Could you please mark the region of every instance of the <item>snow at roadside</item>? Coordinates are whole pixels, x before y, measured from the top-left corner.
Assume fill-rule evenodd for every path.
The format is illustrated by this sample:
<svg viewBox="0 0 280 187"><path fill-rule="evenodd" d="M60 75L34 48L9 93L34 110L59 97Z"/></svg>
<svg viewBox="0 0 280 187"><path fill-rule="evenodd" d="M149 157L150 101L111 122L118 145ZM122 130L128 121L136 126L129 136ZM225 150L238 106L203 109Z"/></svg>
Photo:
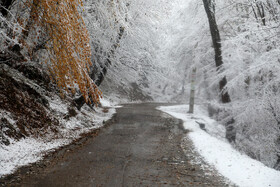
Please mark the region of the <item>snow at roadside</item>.
<svg viewBox="0 0 280 187"><path fill-rule="evenodd" d="M222 135L225 131L222 126L212 119L207 116L207 112L200 107L196 107L195 114L188 114L188 105L177 105L179 106L163 107L159 107L159 109L171 115L184 121L184 128L191 131L188 135L193 142L196 149L200 155L204 158L206 162L214 166L220 174L227 178L231 181L237 185L241 187L280 187L280 172L273 169L267 167L260 162L250 158L246 155L242 154L236 150L226 141ZM206 132L200 128L198 123L204 123L206 126Z"/></svg>
<svg viewBox="0 0 280 187"><path fill-rule="evenodd" d="M81 134L88 132L91 130L99 128L103 126L105 121L109 120L115 112L115 108L120 106L114 106L110 101L106 99L102 99L101 104L103 107L108 108L108 111L104 111L104 108L95 108L95 112L86 105L81 108L81 111L77 111L77 115L74 117L70 117L69 119L59 118L61 127L59 130L59 137L56 138L52 136L41 138L26 138L19 141L10 140L11 144L9 146L1 145L0 143L0 177L9 174L13 173L18 167L30 164L42 159L45 154L52 151L61 146L69 144L74 140L80 137ZM49 101L52 109L59 115L65 115L67 112L67 104L64 103L58 98Z"/></svg>
<svg viewBox="0 0 280 187"><path fill-rule="evenodd" d="M4 175L12 173L16 168L32 163L33 163L41 159L44 154L44 152L49 151L52 149L59 147L66 144L70 142L65 139L53 140L55 141L47 142L43 141L45 140L40 140L32 138L27 138L21 140L17 142L15 142L8 146L1 146L0 149L0 177Z"/></svg>
<svg viewBox="0 0 280 187"><path fill-rule="evenodd" d="M100 102L103 107L118 108L122 107L121 106L117 104L121 102L116 102L110 99L105 98L101 98Z"/></svg>

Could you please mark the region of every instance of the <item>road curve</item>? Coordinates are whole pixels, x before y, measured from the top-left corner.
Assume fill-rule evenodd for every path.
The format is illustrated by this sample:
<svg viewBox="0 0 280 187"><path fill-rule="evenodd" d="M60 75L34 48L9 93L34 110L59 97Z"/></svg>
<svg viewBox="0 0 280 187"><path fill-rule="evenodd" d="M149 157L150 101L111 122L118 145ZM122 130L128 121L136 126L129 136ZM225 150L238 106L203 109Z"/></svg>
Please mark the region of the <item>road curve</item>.
<svg viewBox="0 0 280 187"><path fill-rule="evenodd" d="M60 161L53 165L48 166L38 173L24 177L18 186L68 186L66 187L75 186L117 187L152 186L227 186L219 177L206 174L199 164L194 164L192 159L196 157L191 149L191 143L189 142L190 146L186 146L189 140L185 139L185 150L182 149L181 143L183 138L187 132L183 130L181 121L170 116L156 109L157 104L128 104L118 109L114 119L114 123L100 131L97 137L92 138L85 144L63 157Z"/></svg>

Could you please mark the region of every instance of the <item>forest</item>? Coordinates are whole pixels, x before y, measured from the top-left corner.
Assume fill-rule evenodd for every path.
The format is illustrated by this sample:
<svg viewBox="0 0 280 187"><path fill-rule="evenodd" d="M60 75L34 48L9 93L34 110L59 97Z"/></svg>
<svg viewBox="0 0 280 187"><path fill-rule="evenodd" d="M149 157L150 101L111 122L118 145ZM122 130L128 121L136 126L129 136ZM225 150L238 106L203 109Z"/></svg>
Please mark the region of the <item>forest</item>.
<svg viewBox="0 0 280 187"><path fill-rule="evenodd" d="M0 149L3 150L17 142L28 138L49 140L66 138L64 144L85 131L85 127L89 129L94 128L91 124L107 115L115 113L102 105L102 97L114 103L156 102L161 103L189 103L192 71L196 68L195 95L195 104L207 109L209 116L224 126L226 140L237 150L273 169L280 170L280 21L280 0L274 0L121 0L0 0Z"/></svg>

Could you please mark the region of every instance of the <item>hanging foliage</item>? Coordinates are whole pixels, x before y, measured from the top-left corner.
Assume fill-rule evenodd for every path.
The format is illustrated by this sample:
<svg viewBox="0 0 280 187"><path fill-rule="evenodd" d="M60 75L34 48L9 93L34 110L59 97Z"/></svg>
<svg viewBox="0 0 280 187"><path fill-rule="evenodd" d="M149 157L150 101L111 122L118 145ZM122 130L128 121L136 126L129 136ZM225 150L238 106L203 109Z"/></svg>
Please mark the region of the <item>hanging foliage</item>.
<svg viewBox="0 0 280 187"><path fill-rule="evenodd" d="M48 38L45 47L49 53L49 58L46 62L53 78L56 82L59 88L67 91L71 90L74 94L77 87L81 92L87 102L98 103L101 96L101 93L93 81L89 76L89 67L92 65L91 60L91 52L89 35L81 14L82 7L83 5L82 0L35 0L26 3L30 10L29 18L26 22L25 29L22 33L20 41L22 45L30 48L30 46L26 45L30 32L38 26L44 31Z"/></svg>

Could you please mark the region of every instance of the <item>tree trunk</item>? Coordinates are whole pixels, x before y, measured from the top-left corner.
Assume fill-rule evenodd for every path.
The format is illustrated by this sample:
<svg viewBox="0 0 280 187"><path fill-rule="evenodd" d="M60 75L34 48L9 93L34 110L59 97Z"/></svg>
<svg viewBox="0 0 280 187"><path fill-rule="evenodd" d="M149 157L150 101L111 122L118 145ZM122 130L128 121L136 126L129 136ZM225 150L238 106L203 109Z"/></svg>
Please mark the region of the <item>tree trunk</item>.
<svg viewBox="0 0 280 187"><path fill-rule="evenodd" d="M116 49L118 48L120 41L122 38L125 30L124 27L120 27L119 30L118 37L115 44L113 45L111 50L111 54L108 55L105 63L101 68L102 68L101 72L99 72L98 76L97 74L97 79L95 80L95 84L98 86L100 86L104 79L107 73L108 68L111 64L111 59L110 61L111 55L114 55Z"/></svg>
<svg viewBox="0 0 280 187"><path fill-rule="evenodd" d="M100 68L102 68L97 77L94 81L97 86L100 86L104 79L107 73L107 71L109 67L111 64L110 55L108 55L105 64ZM123 36L125 30L124 27L120 27L119 30L118 37L115 44L112 47L111 51L111 55L114 55L115 51L118 47L119 43ZM74 99L74 105L76 105L77 109L80 110L82 106L86 103L83 96L77 97L79 98ZM94 75L89 76L93 79L94 79Z"/></svg>
<svg viewBox="0 0 280 187"><path fill-rule="evenodd" d="M261 20L264 26L266 26L266 25L265 11L264 8L263 3L259 2L261 3L257 3L258 12L261 18Z"/></svg>
<svg viewBox="0 0 280 187"><path fill-rule="evenodd" d="M216 22L215 13L215 5L214 0L203 0L204 5L206 13L208 18L213 45L215 53L215 61L217 69L217 71L219 71L223 64L222 53L221 44L221 40L219 30ZM231 100L229 95L227 91L224 91L224 89L227 83L227 81L226 77L223 77L221 81L220 79L219 85L221 93L221 99L222 103L229 103Z"/></svg>

